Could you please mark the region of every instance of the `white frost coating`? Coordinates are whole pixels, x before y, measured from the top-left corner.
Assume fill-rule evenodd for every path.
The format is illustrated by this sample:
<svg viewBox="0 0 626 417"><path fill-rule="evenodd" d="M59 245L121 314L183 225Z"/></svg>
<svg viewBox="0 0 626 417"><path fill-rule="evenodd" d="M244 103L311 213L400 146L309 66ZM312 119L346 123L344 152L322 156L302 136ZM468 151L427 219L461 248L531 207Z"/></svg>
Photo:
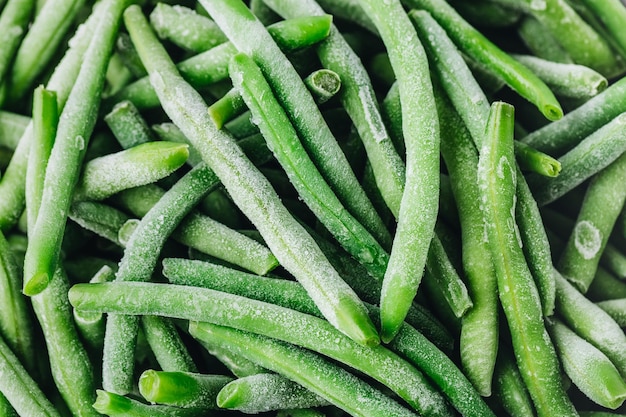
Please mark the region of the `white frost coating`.
<svg viewBox="0 0 626 417"><path fill-rule="evenodd" d="M377 109L373 108L374 101L369 98L368 88L359 88L358 93L360 99L363 104L364 115L373 137L377 144L388 138L387 132L384 129L384 127L380 118L380 114Z"/></svg>
<svg viewBox="0 0 626 417"><path fill-rule="evenodd" d="M498 163L496 173L498 177L498 178L503 179L505 178L505 167L507 167L512 178L516 177L515 176L515 173L512 166L508 160L509 159L505 156L501 156L501 157Z"/></svg>
<svg viewBox="0 0 626 417"><path fill-rule="evenodd" d="M530 5L530 9L534 11L542 11L546 10L547 7L546 0L531 0Z"/></svg>
<svg viewBox="0 0 626 417"><path fill-rule="evenodd" d="M75 137L75 145L78 150L83 150L85 147L85 142L84 138L80 135Z"/></svg>
<svg viewBox="0 0 626 417"><path fill-rule="evenodd" d="M574 230L574 244L579 254L586 260L593 259L600 251L602 244L602 235L599 229L594 226L592 222L586 220L577 223Z"/></svg>

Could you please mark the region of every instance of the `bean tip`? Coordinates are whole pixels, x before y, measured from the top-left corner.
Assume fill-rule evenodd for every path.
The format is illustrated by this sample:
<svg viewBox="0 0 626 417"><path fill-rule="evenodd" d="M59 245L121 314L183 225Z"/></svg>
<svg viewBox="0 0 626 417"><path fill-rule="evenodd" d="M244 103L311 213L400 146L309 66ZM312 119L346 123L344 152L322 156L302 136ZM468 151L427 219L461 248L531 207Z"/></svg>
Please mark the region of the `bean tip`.
<svg viewBox="0 0 626 417"><path fill-rule="evenodd" d="M34 296L40 293L46 289L49 283L49 274L42 272L34 274L29 280L24 282L23 293L28 296Z"/></svg>

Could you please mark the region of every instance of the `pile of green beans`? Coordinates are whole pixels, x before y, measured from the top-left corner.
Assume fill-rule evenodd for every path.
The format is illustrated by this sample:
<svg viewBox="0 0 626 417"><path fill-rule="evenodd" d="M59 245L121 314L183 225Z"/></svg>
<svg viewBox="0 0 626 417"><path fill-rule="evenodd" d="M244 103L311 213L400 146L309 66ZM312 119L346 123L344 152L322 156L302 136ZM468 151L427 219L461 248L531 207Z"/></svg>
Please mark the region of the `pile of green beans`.
<svg viewBox="0 0 626 417"><path fill-rule="evenodd" d="M626 4L618 0L189 0L183 2L152 0L0 0L0 265L0 416L47 417L261 416L276 417L577 417L626 416Z"/></svg>

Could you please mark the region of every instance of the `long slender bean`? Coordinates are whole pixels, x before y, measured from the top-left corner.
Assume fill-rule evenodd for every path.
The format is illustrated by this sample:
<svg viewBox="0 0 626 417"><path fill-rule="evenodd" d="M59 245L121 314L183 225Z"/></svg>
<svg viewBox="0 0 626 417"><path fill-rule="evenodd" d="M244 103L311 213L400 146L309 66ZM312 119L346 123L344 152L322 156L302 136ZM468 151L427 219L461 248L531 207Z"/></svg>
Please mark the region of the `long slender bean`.
<svg viewBox="0 0 626 417"><path fill-rule="evenodd" d="M216 173L238 206L257 228L280 263L302 283L330 323L356 340L369 345L377 345L379 337L361 302L328 262L312 239L287 211L267 181L242 153L228 134L215 128L206 110L206 105L202 99L179 75L174 65L148 28L139 11L131 6L126 13L126 22L140 54L151 75L151 81L161 97L166 112L192 142L207 163Z"/></svg>
<svg viewBox="0 0 626 417"><path fill-rule="evenodd" d="M24 274L24 293L30 295L36 294L45 288L56 268L59 256L61 241L69 207L71 203L72 189L78 179L80 166L89 137L95 125L109 52L112 50L122 12L126 4L126 0L117 0L103 10L102 15L92 41L86 52L83 64L61 114L54 145L48 163L41 204L49 209L39 212L26 254Z"/></svg>
<svg viewBox="0 0 626 417"><path fill-rule="evenodd" d="M326 361L309 351L271 339L236 330L207 323L199 323L191 322L190 327L190 333L195 337L201 339L210 339L258 363L267 368L284 375L326 399L333 404L351 414L366 417L379 417L383 415L391 417L410 416L416 415L379 391L342 369Z"/></svg>
<svg viewBox="0 0 626 417"><path fill-rule="evenodd" d="M15 113L6 111L0 111L0 145L8 148L12 150L15 150L25 130L31 121L29 117Z"/></svg>
<svg viewBox="0 0 626 417"><path fill-rule="evenodd" d="M535 105L548 120L559 120L563 115L561 107L551 91L539 78L500 49L465 21L452 7L442 0L431 1L417 0L403 0L407 6L428 11L441 25L460 50L485 66L505 80L508 85L519 94Z"/></svg>
<svg viewBox="0 0 626 417"><path fill-rule="evenodd" d="M27 30L27 26L31 19L35 4L34 0L9 0L6 5L1 11L0 18L0 41L3 47L0 53L0 84L6 84L6 75L10 70L14 56Z"/></svg>
<svg viewBox="0 0 626 417"><path fill-rule="evenodd" d="M15 55L11 69L7 76L8 85L7 100L14 103L22 99L39 75L41 75L54 56L55 52L65 37L79 11L85 4L84 0L61 1L54 0L47 3L39 10L24 37Z"/></svg>
<svg viewBox="0 0 626 417"><path fill-rule="evenodd" d="M14 225L24 209L25 203L25 177L32 135L32 125L27 126L9 165L0 183L0 193L4 196L0 201L0 228L5 231ZM58 107L60 111L64 106L80 68L83 56L88 47L95 29L98 23L98 13L92 13L86 22L81 25L70 42L71 46L55 69L47 85L47 89L57 92Z"/></svg>
<svg viewBox="0 0 626 417"><path fill-rule="evenodd" d="M603 23L607 30L612 36L614 40L619 47L622 56L626 57L626 37L621 27L622 23L626 17L626 11L624 7L624 4L617 0L611 0L602 2L595 0L584 0L581 2L590 9L599 19Z"/></svg>
<svg viewBox="0 0 626 417"><path fill-rule="evenodd" d="M398 223L381 293L381 336L384 341L390 341L398 330L417 291L423 272L438 210L439 160L439 127L425 53L409 20L399 1L385 3L384 7L372 1L362 1L361 5L377 27L387 47L393 69L397 76L402 107L402 121L406 150L406 173L404 189L398 213Z"/></svg>
<svg viewBox="0 0 626 417"><path fill-rule="evenodd" d="M587 290L595 275L602 254L618 217L622 211L626 200L626 192L619 181L626 176L626 152L610 165L595 176L588 187L573 230L558 263L559 271L583 292Z"/></svg>
<svg viewBox="0 0 626 417"><path fill-rule="evenodd" d="M116 104L108 114L104 116L104 120L107 124L120 144L124 149L128 149L134 146L151 141L153 139L153 135L145 120L141 116L138 109L129 101L125 100Z"/></svg>
<svg viewBox="0 0 626 417"><path fill-rule="evenodd" d="M94 410L110 417L201 417L206 415L206 409L183 408L161 405L148 405L133 399L107 391L98 390L96 399L93 405Z"/></svg>
<svg viewBox="0 0 626 417"><path fill-rule="evenodd" d="M555 37L546 29L544 25L531 15L526 14L521 20L517 26L517 32L523 43L533 55L553 62L564 63L569 64L573 63L571 56L566 52Z"/></svg>
<svg viewBox="0 0 626 417"><path fill-rule="evenodd" d="M460 353L464 371L470 380L481 394L486 395L490 393L498 346L498 308L496 275L487 243L484 239L484 220L479 205L479 192L477 180L478 154L471 140L470 134L449 104L439 100L438 105L442 126L441 152L450 176L450 182L458 209L461 226L462 256L463 269L467 280L473 306L463 318L460 339Z"/></svg>
<svg viewBox="0 0 626 417"><path fill-rule="evenodd" d="M387 266L388 255L375 239L344 207L308 156L305 150L297 140L298 136L277 100L273 97L271 89L260 70L251 58L243 54L239 54L232 58L229 68L234 87L241 93L267 142L269 147L285 170L290 180L303 200L320 221L351 255L361 262L372 275L381 278Z"/></svg>
<svg viewBox="0 0 626 417"><path fill-rule="evenodd" d="M513 160L513 106L498 101L493 105L479 159L478 176L485 222L497 277L499 297L511 331L514 352L521 372L539 416L549 416L556 414L564 416L576 416L576 410L567 397L559 377L558 360L544 325L541 303L538 292L525 259L517 232L514 215L515 205L516 172Z"/></svg>
<svg viewBox="0 0 626 417"><path fill-rule="evenodd" d="M493 385L494 391L494 396L499 402L502 407L512 416L525 416L530 417L535 416L534 408L530 397L514 358L511 352L501 351L496 366Z"/></svg>
<svg viewBox="0 0 626 417"><path fill-rule="evenodd" d="M164 371L197 372L197 368L186 347L181 339L175 326L168 318L150 315L145 315L141 317L142 329L147 341L159 364L160 368Z"/></svg>
<svg viewBox="0 0 626 417"><path fill-rule="evenodd" d="M254 16L241 0L227 3L223 1L201 1L200 2L214 19L230 40L238 49L253 58L267 79L274 92L277 99L281 103L299 135L301 140L320 172L351 214L368 229L376 239L384 245L389 239L389 233L367 197L333 135L310 94L296 70L279 48L262 24ZM246 32L239 30L242 25L246 25Z"/></svg>

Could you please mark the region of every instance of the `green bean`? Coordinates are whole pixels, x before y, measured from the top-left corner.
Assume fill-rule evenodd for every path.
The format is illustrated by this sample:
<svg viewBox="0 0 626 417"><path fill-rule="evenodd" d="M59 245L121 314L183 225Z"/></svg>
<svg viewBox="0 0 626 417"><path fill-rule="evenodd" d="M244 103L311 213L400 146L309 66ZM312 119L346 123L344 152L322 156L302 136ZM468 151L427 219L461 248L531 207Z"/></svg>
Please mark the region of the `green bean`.
<svg viewBox="0 0 626 417"><path fill-rule="evenodd" d="M150 21L152 26L160 39L167 40L188 51L199 53L210 49L227 41L226 37L215 23L207 17L198 14L192 10L183 6L177 5L173 6L163 3L157 3L150 15Z"/></svg>
<svg viewBox="0 0 626 417"><path fill-rule="evenodd" d="M516 159L520 168L525 171L533 172L548 177L555 177L559 175L562 169L561 162L554 158L520 141L516 141L514 143Z"/></svg>
<svg viewBox="0 0 626 417"><path fill-rule="evenodd" d="M560 44L555 36L546 29L544 25L532 16L527 14L521 20L517 26L517 32L519 36L524 44L532 54L540 58L554 62L569 64L573 63L571 56L566 52Z"/></svg>
<svg viewBox="0 0 626 417"><path fill-rule="evenodd" d="M197 408L212 409L217 408L216 398L223 387L234 380L231 376L211 375L177 371L165 371L145 370L139 378L139 392L148 402L187 408Z"/></svg>
<svg viewBox="0 0 626 417"><path fill-rule="evenodd" d="M197 88L204 87L228 78L227 68L231 57L238 51L232 43L228 42L178 63L177 67L183 77L193 86ZM293 51L317 43L326 37L331 23L330 15L292 19L280 22L267 28L275 41L286 52ZM148 78L144 77L125 88L112 98L113 103L123 100L129 100L141 110L158 106L159 100Z"/></svg>
<svg viewBox="0 0 626 417"><path fill-rule="evenodd" d="M145 120L141 116L137 108L129 101L125 100L118 103L114 106L110 113L105 116L104 120L124 150L134 146L142 144L153 140L153 135Z"/></svg>
<svg viewBox="0 0 626 417"><path fill-rule="evenodd" d="M8 148L12 150L15 150L20 140L31 120L30 118L16 113L5 111L0 111L0 145Z"/></svg>
<svg viewBox="0 0 626 417"><path fill-rule="evenodd" d="M160 368L165 371L197 372L197 368L178 332L174 324L170 319L162 317L150 315L141 316L141 321L143 332L150 347L155 356Z"/></svg>
<svg viewBox="0 0 626 417"><path fill-rule="evenodd" d="M600 259L616 221L624 206L626 195L619 181L626 175L626 152L610 165L595 176L588 187L573 230L558 263L558 270L584 293L588 288L595 275Z"/></svg>
<svg viewBox="0 0 626 417"><path fill-rule="evenodd" d="M54 54L65 37L79 11L84 7L85 0L62 1L54 0L47 2L36 15L21 43L15 55L12 67L7 75L8 88L7 95L8 101L15 103L22 99L36 80L45 70L48 63L54 58Z"/></svg>
<svg viewBox="0 0 626 417"><path fill-rule="evenodd" d="M529 176L528 181L538 204L542 206L556 200L579 185L584 181L616 161L626 151L626 137L623 127L626 122L626 114L621 114L583 140L571 150L559 158L562 169L558 176L553 178L534 176Z"/></svg>
<svg viewBox="0 0 626 417"><path fill-rule="evenodd" d="M242 1L234 2L226 5L219 1L206 2L201 2L230 40L240 51L247 54L257 63L294 126L305 148L323 176L350 213L383 245L389 240L389 233L366 196L349 164L301 78L285 55L280 50L265 28L252 14ZM240 25L246 25L246 32L239 30Z"/></svg>
<svg viewBox="0 0 626 417"><path fill-rule="evenodd" d="M606 89L608 85L607 79L599 73L586 66L574 64L556 63L533 56L527 55L519 55L515 54L511 56L529 68L548 85L557 96L586 99L593 97Z"/></svg>
<svg viewBox="0 0 626 417"><path fill-rule="evenodd" d="M280 20L280 16L277 14L268 6L261 0L251 0L249 6L250 9L255 16L266 26L275 23Z"/></svg>
<svg viewBox="0 0 626 417"><path fill-rule="evenodd" d="M331 70L323 68L312 72L303 80L308 89L314 96L316 103L321 104L325 103L337 94L341 87L341 79L338 73Z"/></svg>
<svg viewBox="0 0 626 417"><path fill-rule="evenodd" d="M415 414L353 375L309 351L268 338L236 330L207 323L201 323L191 322L190 327L190 333L195 337L201 339L209 339L228 347L232 350L302 385L350 414L365 417L378 417L382 415L391 417L402 416L415 416Z"/></svg>
<svg viewBox="0 0 626 417"><path fill-rule="evenodd" d="M124 396L102 390L97 390L97 395L96 400L93 405L94 410L110 417L197 417L206 416L206 410L202 409L192 409L175 407L160 405L148 405Z"/></svg>
<svg viewBox="0 0 626 417"><path fill-rule="evenodd" d="M503 27L514 26L520 19L523 14L520 10L505 7L489 0L474 0L470 2L466 2L456 0L449 2L470 24L485 27L494 27L498 28Z"/></svg>
<svg viewBox="0 0 626 417"><path fill-rule="evenodd" d="M19 417L17 413L8 400L4 395L0 393L0 414L6 417Z"/></svg>
<svg viewBox="0 0 626 417"><path fill-rule="evenodd" d="M216 173L237 205L257 228L282 266L301 282L329 321L339 329L364 344L377 345L379 338L361 302L328 262L312 239L287 211L267 181L242 153L228 134L215 128L206 110L206 106L201 98L178 74L175 66L150 32L137 9L130 7L126 19L127 27L132 27L131 34L150 73L152 81L160 96L166 112L190 140L206 162Z"/></svg>
<svg viewBox="0 0 626 417"><path fill-rule="evenodd" d="M119 58L130 72L132 74L137 78L141 78L147 75L146 71L138 56L130 37L127 33L120 33L118 36L115 47L115 51Z"/></svg>
<svg viewBox="0 0 626 417"><path fill-rule="evenodd" d="M91 406L96 386L93 373L93 368L86 351L78 335L73 319L71 307L67 301L67 293L69 288L68 279L63 270L58 267L45 290L36 295L31 297L33 308L41 326L47 349L52 377L63 399L73 414L80 416L98 416Z"/></svg>
<svg viewBox="0 0 626 417"><path fill-rule="evenodd" d="M595 276L585 295L589 299L598 301L622 298L626 297L626 283L622 280L614 276L600 265Z"/></svg>
<svg viewBox="0 0 626 417"><path fill-rule="evenodd" d="M176 284L201 286L244 296L279 305L306 313L320 316L319 312L300 285L294 282L253 276L211 264L181 259L167 259L163 261L164 273L172 283ZM441 351L420 332L416 331L412 326L405 324L401 328L397 341L392 342L392 347L397 348L400 353L409 357L411 361L426 373L444 392L456 408L466 416L476 415L486 411L478 395L469 382L445 354ZM370 306L370 314L374 317L379 315L378 309Z"/></svg>
<svg viewBox="0 0 626 417"><path fill-rule="evenodd" d="M245 101L237 89L233 88L223 96L208 107L208 110L217 128L221 129L227 122L244 113L247 109Z"/></svg>
<svg viewBox="0 0 626 417"><path fill-rule="evenodd" d="M268 145L287 174L299 195L320 221L348 252L363 264L372 275L381 278L384 274L388 259L388 255L375 239L344 207L308 156L304 148L297 140L297 133L275 98L269 85L252 59L244 54L239 54L234 56L229 67L234 86L241 94L250 110Z"/></svg>
<svg viewBox="0 0 626 417"><path fill-rule="evenodd" d="M35 5L33 0L9 0L5 6L1 11L0 18L0 41L3 46L0 52L0 84L6 84L7 80L7 75L10 71L15 54L20 45L25 34Z"/></svg>
<svg viewBox="0 0 626 417"><path fill-rule="evenodd" d="M0 228L5 231L15 223L24 209L25 201L25 176L30 147L32 132L32 126L27 126L11 161L0 184L0 194L6 197L0 200ZM88 47L97 23L97 13L90 16L85 24L81 25L72 39L71 46L55 69L48 83L47 89L56 91L59 110L63 107L79 71L83 56Z"/></svg>
<svg viewBox="0 0 626 417"><path fill-rule="evenodd" d="M300 385L288 379L277 374L261 373L232 381L223 387L217 396L218 407L242 411L249 414L284 409L290 409L326 406L328 402Z"/></svg>
<svg viewBox="0 0 626 417"><path fill-rule="evenodd" d="M125 291L131 291L135 288L144 292L143 300L129 300L123 303L111 303L111 299L99 305L112 312L123 313L144 313L150 310L162 315L190 320L200 319L218 324L225 325L279 339L315 351L344 363L371 376L390 388L419 412L442 416L452 414L441 394L434 390L423 374L407 362L381 345L374 347L363 346L338 331L326 320L286 308L234 295L206 289L169 285L145 283L131 283L135 286L124 285ZM73 291L73 304L78 310L85 300L85 294L100 290L100 300L104 300L119 290L108 291L107 284L87 284L91 287L83 287L84 293ZM167 291L169 302L161 303L147 294L151 291L158 294ZM194 306L189 306L186 311L181 311L180 307L191 294L195 294ZM88 300L91 306L84 309L92 310L94 306L91 302L98 300ZM175 297L179 299L177 303L172 302ZM307 336L311 334L315 334L314 339Z"/></svg>
<svg viewBox="0 0 626 417"><path fill-rule="evenodd" d="M60 415L18 360L2 338L0 338L0 372L3 376L0 380L0 391L3 395L15 409L19 415L26 415L36 417L58 417Z"/></svg>
<svg viewBox="0 0 626 417"><path fill-rule="evenodd" d="M80 165L84 156L84 151L96 121L97 112L99 105L99 97L102 90L108 55L107 51L112 49L122 11L125 6L124 0L118 0L104 9L102 18L94 34L93 40L85 53L84 62L61 114L54 145L48 163L41 204L46 207L37 217L26 254L24 274L24 294L33 295L42 291L54 272L59 256L62 235L71 200L73 187L78 178Z"/></svg>
<svg viewBox="0 0 626 417"><path fill-rule="evenodd" d="M254 375L261 373L268 372L265 368L237 353L232 351L228 346L225 346L216 341L206 339L204 340L198 340L201 346L208 351L208 353L217 359L234 375L239 378Z"/></svg>
<svg viewBox="0 0 626 417"><path fill-rule="evenodd" d="M423 9L429 12L445 30L460 50L475 60L486 66L504 80L516 92L535 105L548 120L559 120L563 115L561 107L551 91L539 78L500 49L460 17L454 9L443 1L405 0L405 4L413 8Z"/></svg>
<svg viewBox="0 0 626 417"><path fill-rule="evenodd" d="M21 279L18 261L4 236L0 231L0 288L2 311L0 315L0 334L10 348L18 357L23 364L29 371L34 372L36 362L35 358L34 339L32 321L25 298L21 293Z"/></svg>
<svg viewBox="0 0 626 417"><path fill-rule="evenodd" d="M170 189L159 200L142 219L128 242L116 276L116 281L146 281L150 279L164 243L183 218L211 188L218 184L217 176L210 170L204 169L202 164L189 172ZM103 387L111 392L124 393L131 391L134 347L138 323L136 318L123 315L109 315L106 328L103 361Z"/></svg>
<svg viewBox="0 0 626 417"><path fill-rule="evenodd" d="M47 164L55 138L56 130L59 120L56 94L54 91L46 90L41 86L34 91L33 108L33 135L26 175L26 200L27 222L30 226L34 226L41 201Z"/></svg>
<svg viewBox="0 0 626 417"><path fill-rule="evenodd" d="M558 319L550 318L547 323L564 370L576 386L595 403L607 408L616 409L626 400L626 384L618 371L611 361L601 352L591 344L577 335Z"/></svg>
<svg viewBox="0 0 626 417"><path fill-rule="evenodd" d="M561 155L572 148L606 124L626 111L626 79L620 79L612 84L604 91L570 112L560 120L540 128L520 140L541 151L555 155Z"/></svg>
<svg viewBox="0 0 626 417"><path fill-rule="evenodd" d="M460 353L464 371L479 392L487 396L491 390L491 383L496 360L498 341L498 309L496 276L487 243L484 238L485 223L479 205L479 191L477 181L478 154L468 131L449 103L438 101L438 109L442 126L441 152L450 176L450 182L458 210L461 225L462 257L463 270L468 281L470 296L474 305L463 318L460 339Z"/></svg>
<svg viewBox="0 0 626 417"><path fill-rule="evenodd" d="M512 355L502 349L495 368L493 386L494 396L499 402L502 407L512 416L521 416L534 417L535 415L533 404L518 368Z"/></svg>
<svg viewBox="0 0 626 417"><path fill-rule="evenodd" d="M150 126L152 130L160 140L181 143L189 144L188 140L176 125L170 122L167 122ZM194 166L201 162L202 159L198 152L191 145L189 148L189 156L187 159L187 164Z"/></svg>
<svg viewBox="0 0 626 417"><path fill-rule="evenodd" d="M626 340L624 333L614 320L599 307L589 300L564 278L557 275L557 296L556 310L567 325L579 335L603 352L616 366L622 376L626 375L626 354L622 348Z"/></svg>
<svg viewBox="0 0 626 417"><path fill-rule="evenodd" d="M129 149L100 157L85 163L81 176L76 185L74 199L81 200L102 200L123 190L153 183L173 173L184 164L189 154L187 144L158 141L141 144ZM120 172L133 174L120 176Z"/></svg>
<svg viewBox="0 0 626 417"><path fill-rule="evenodd" d="M610 34L617 45L622 56L626 57L626 36L625 36L621 26L626 18L626 11L623 4L616 0L613 0L601 2L593 0L583 0L582 3L592 11L603 24L606 29Z"/></svg>
<svg viewBox="0 0 626 417"><path fill-rule="evenodd" d="M513 107L503 102L495 102L492 107L479 159L478 176L482 204L490 247L496 272L499 296L511 333L513 348L522 376L537 410L538 416L559 415L576 415L575 409L566 396L559 377L558 360L553 346L550 342L543 320L541 301L531 273L526 262L514 218L516 173L513 163Z"/></svg>
<svg viewBox="0 0 626 417"><path fill-rule="evenodd" d="M365 12L375 23L388 50L391 63L398 80L400 97L402 105L402 124L405 135L406 157L407 162L405 183L397 217L398 223L381 293L381 336L384 341L390 341L398 330L417 291L423 272L438 210L439 162L439 127L425 53L410 22L399 1L389 3L383 8L371 1L362 2ZM416 132L410 135L405 132Z"/></svg>
<svg viewBox="0 0 626 417"><path fill-rule="evenodd" d="M338 96L353 122L364 145L373 170L376 182L387 205L397 217L404 184L404 164L390 141L384 125L368 75L359 58L352 50L340 32L332 25L328 38L317 47L316 52L323 66L335 72L340 76L342 86ZM284 17L288 18L307 15L322 15L325 11L314 1L271 1L267 0L266 3ZM357 4L352 15L356 16L355 10L359 8Z"/></svg>

